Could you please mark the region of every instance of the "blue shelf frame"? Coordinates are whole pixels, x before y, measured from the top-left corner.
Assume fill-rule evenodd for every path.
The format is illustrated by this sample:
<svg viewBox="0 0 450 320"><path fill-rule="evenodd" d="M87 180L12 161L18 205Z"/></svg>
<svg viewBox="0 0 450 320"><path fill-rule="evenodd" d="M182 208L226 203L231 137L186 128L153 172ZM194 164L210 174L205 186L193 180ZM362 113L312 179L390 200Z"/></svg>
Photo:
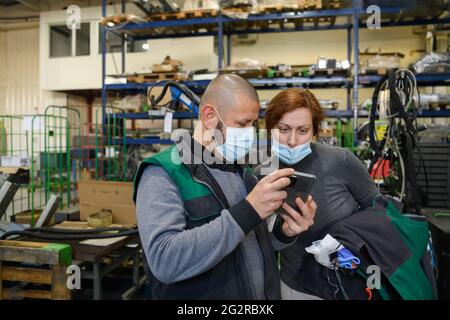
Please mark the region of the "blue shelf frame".
<svg viewBox="0 0 450 320"><path fill-rule="evenodd" d="M279 78L274 78L248 79L251 84L256 88L260 90L279 89L290 87L327 87L345 88L346 85L353 85L353 81L349 78L340 76L334 76L332 77L315 77L311 78L305 77ZM450 74L417 74L416 77L418 86L446 86L450 85ZM166 82L155 83L151 82L147 83L105 84L107 90L123 90L141 92L145 91L148 87L155 86L164 86ZM382 77L378 75L359 75L359 80L358 87L374 87ZM189 87L195 91L201 92L210 82L210 80L201 80L197 81L181 81L179 82Z"/></svg>
<svg viewBox="0 0 450 320"><path fill-rule="evenodd" d="M106 72L106 32L113 32L122 36L122 73L125 73L125 36L138 40L169 38L218 36L218 67L222 69L224 54L224 35L227 41L226 64L230 65L231 47L231 36L238 34L286 32L347 29L347 58L350 62L353 53L353 79L344 77L253 79L248 80L258 89L283 89L289 87L307 87L316 88L335 87L347 89L347 109L336 111L331 110L326 112L328 117L345 117L354 119L354 129L355 143L357 139L357 120L359 116L364 116L364 112L359 110L359 87L373 87L381 77L363 75L359 75L359 29L367 27L364 23L360 23L360 17L367 15L359 0L352 0L352 8L329 10L275 13L260 15L250 15L245 21L270 21L325 17L347 17L347 24L332 24L324 26L307 26L291 28L270 28L250 30L235 30L225 27L241 20L224 16L220 13L215 17L160 21L141 23L129 23L119 28L102 27L101 37L102 59L102 117L107 118L105 113L107 98L107 91L114 90L123 90L129 92L142 92L155 83L105 84ZM184 32L175 34L134 36L130 34L136 30L142 30L160 27L179 27L191 25L207 25L205 24L216 25L218 30L193 33ZM398 21L394 18L390 21L381 23L382 27L406 26L450 23L450 17L440 19L419 19ZM450 74L437 75L417 75L418 85L425 86L450 85ZM182 82L195 92L201 92L210 83L209 79L199 81L188 81ZM445 110L439 111L425 111L419 116L428 117L450 117L450 113ZM382 8L382 14L396 15L409 8ZM128 116L122 116L126 119L151 119L144 113L132 114ZM185 113L174 113L174 119L191 119ZM160 141L152 139L138 139L129 143ZM102 15L106 17L106 0L102 0ZM121 12L125 14L126 8L125 1L121 0Z"/></svg>

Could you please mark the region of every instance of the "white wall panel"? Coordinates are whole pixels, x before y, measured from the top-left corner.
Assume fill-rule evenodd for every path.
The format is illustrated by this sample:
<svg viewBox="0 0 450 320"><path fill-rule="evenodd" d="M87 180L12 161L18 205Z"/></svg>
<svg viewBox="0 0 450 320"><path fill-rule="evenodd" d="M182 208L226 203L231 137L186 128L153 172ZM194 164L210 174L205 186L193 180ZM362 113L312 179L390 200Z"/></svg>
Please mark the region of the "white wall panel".
<svg viewBox="0 0 450 320"><path fill-rule="evenodd" d="M66 95L64 94L47 91L41 91L39 83L39 75L40 71L39 62L39 28L30 28L32 29L14 30L0 32L0 114L6 114L17 115L43 113L47 105L53 104L66 105Z"/></svg>

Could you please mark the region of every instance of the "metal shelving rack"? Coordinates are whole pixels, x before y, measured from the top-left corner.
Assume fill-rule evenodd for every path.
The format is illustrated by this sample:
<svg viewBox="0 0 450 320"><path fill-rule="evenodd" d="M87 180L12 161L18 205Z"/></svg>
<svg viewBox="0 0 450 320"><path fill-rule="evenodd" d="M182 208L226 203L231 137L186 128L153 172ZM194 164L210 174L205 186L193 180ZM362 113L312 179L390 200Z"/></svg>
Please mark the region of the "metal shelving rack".
<svg viewBox="0 0 450 320"><path fill-rule="evenodd" d="M360 87L374 87L381 77L374 75L359 75L359 30L367 26L360 21L366 14L366 10L362 8L360 0L352 0L353 8L311 11L274 13L259 15L249 15L245 21L250 23L265 21L293 21L308 18L330 18L330 25L299 26L292 28L273 28L265 27L246 29L233 29L233 23L243 21L222 15L220 11L217 16L211 17L181 19L177 20L166 20L142 23L129 22L120 27L102 27L102 92L103 120L106 116L105 109L107 98L107 92L112 90L130 93L145 92L148 87L155 83L105 84L106 70L106 47L105 36L106 32L112 32L122 37L122 73L125 72L125 47L126 38L132 38L136 40L210 36L218 36L218 69L222 68L224 57L224 36L227 42L226 63L230 65L231 47L231 36L238 34L286 32L323 30L340 30L345 29L347 33L347 58L350 62L353 54L353 76L348 78L343 76L319 77L309 78L305 77L254 79L248 79L257 89L284 89L288 87L327 88L342 88L347 90L347 110L326 110L326 116L336 118L353 118L355 139L356 140L358 117L367 117L367 112L359 110L359 96L358 91ZM381 21L381 27L407 26L450 23L450 17L443 18L407 19L403 15L406 8L390 7L381 9L382 14L393 18L388 21ZM450 74L417 74L417 82L419 86L450 86ZM206 26L213 27L204 31L181 32L168 34L153 34L152 29L163 27L177 28L189 26ZM133 144L168 144L171 140L163 140L153 137L139 139L126 139L126 143ZM210 80L182 82L195 92L201 92L209 84ZM450 117L450 110L439 110L435 111L425 110L418 115L424 117ZM126 119L151 119L147 113L116 114L116 117ZM174 114L174 119L188 119L192 117L189 112L178 112ZM336 17L347 17L347 22L343 24L335 24ZM106 17L106 0L102 0L102 15ZM124 14L126 9L125 0L122 0L121 11Z"/></svg>

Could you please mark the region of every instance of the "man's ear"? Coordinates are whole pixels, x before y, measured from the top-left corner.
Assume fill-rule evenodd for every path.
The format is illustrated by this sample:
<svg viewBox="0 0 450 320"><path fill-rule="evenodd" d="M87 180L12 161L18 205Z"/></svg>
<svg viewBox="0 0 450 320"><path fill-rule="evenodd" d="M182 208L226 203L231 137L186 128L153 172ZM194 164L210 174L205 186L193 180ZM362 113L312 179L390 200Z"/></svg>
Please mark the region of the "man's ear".
<svg viewBox="0 0 450 320"><path fill-rule="evenodd" d="M206 129L213 129L217 127L218 118L215 109L212 105L207 104L202 107L200 111L202 121Z"/></svg>

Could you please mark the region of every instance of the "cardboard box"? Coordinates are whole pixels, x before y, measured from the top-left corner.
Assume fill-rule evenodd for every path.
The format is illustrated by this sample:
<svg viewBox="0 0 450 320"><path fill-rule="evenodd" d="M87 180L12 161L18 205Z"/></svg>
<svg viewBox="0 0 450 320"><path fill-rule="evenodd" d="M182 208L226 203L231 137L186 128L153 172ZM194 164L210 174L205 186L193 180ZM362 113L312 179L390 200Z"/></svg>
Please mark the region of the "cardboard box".
<svg viewBox="0 0 450 320"><path fill-rule="evenodd" d="M102 181L92 180L87 180L85 181L79 181L79 194L80 220L87 221L88 216L94 213L100 212L103 209L112 211L113 223L131 225L136 225L136 212L134 203L132 198L133 190L133 182L127 182Z"/></svg>

